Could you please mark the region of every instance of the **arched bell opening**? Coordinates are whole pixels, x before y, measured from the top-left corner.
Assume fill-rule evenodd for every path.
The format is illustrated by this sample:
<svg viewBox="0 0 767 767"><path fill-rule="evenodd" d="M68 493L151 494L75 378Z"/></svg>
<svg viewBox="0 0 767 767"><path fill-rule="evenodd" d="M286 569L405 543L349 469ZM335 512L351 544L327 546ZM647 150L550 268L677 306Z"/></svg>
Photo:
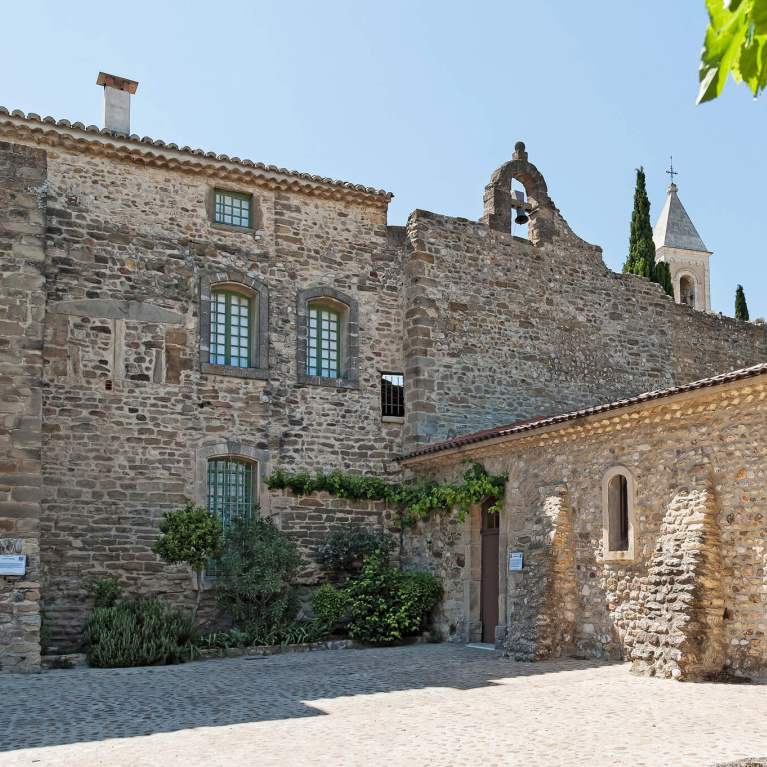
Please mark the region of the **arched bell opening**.
<svg viewBox="0 0 767 767"><path fill-rule="evenodd" d="M690 274L683 274L679 276L678 291L678 299L679 303L691 306L692 308L696 308L698 299L697 292L697 282L694 276Z"/></svg>
<svg viewBox="0 0 767 767"><path fill-rule="evenodd" d="M528 162L524 142L517 142L512 160L500 166L493 174L489 184L485 187L484 204L484 214L481 221L494 230L521 236L525 233L519 228L526 225L528 239L535 245L552 239L556 210L548 194L545 180L536 167ZM515 181L517 188L512 188Z"/></svg>

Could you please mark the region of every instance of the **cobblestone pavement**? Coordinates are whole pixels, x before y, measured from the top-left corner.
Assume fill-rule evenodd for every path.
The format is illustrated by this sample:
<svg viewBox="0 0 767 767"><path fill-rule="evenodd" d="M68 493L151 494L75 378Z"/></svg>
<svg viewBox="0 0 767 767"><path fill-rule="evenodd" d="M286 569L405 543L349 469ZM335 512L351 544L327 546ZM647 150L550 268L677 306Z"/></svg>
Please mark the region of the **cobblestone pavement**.
<svg viewBox="0 0 767 767"><path fill-rule="evenodd" d="M525 664L506 661L498 653L445 644L374 650L302 653L256 659L213 660L173 667L109 670L84 669L48 671L35 676L0 675L0 765L76 766L223 767L255 765L414 766L504 765L513 767L562 766L702 767L767 755L767 686L681 683L630 676L626 665L570 660Z"/></svg>

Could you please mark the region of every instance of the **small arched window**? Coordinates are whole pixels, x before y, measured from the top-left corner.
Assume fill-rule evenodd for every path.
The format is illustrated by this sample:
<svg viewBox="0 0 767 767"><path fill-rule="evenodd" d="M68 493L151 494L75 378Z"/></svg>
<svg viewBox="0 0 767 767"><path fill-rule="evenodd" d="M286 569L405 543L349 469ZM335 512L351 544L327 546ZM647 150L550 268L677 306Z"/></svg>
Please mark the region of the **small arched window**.
<svg viewBox="0 0 767 767"><path fill-rule="evenodd" d="M679 285L680 303L689 305L694 308L696 305L696 283L695 278L691 275L682 275L680 278Z"/></svg>
<svg viewBox="0 0 767 767"><path fill-rule="evenodd" d="M309 302L308 307L307 352L307 375L331 378L341 378L342 312L321 302Z"/></svg>
<svg viewBox="0 0 767 767"><path fill-rule="evenodd" d="M239 273L231 272L202 277L201 285L200 334L200 355L201 371L205 373L250 378L268 378L268 291L264 283Z"/></svg>
<svg viewBox="0 0 767 767"><path fill-rule="evenodd" d="M298 291L297 300L297 376L300 383L341 388L358 388L359 368L358 305L356 300L332 288L318 287Z"/></svg>
<svg viewBox="0 0 767 767"><path fill-rule="evenodd" d="M211 299L210 347L210 363L215 364L246 368L251 366L251 339L254 334L253 319L253 299L249 296L227 289L212 290Z"/></svg>
<svg viewBox="0 0 767 767"><path fill-rule="evenodd" d="M605 475L602 488L603 504L603 553L605 559L633 559L635 531L634 516L634 484L632 474L624 467L613 467Z"/></svg>
<svg viewBox="0 0 767 767"><path fill-rule="evenodd" d="M258 502L258 494L259 476L258 463L235 456L228 455L209 458L207 464L207 508L217 514L226 526L233 517L250 517L254 507Z"/></svg>

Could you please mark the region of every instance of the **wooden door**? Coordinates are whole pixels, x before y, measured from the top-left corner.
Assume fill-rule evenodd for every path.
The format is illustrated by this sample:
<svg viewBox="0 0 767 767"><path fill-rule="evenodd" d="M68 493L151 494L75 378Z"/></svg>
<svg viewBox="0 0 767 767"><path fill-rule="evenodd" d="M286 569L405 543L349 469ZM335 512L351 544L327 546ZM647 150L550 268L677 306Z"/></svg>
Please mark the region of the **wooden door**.
<svg viewBox="0 0 767 767"><path fill-rule="evenodd" d="M488 509L496 502L494 498L485 501L482 506L481 527L481 611L480 618L482 622L482 643L495 644L495 630L498 623L499 581L499 513L488 513Z"/></svg>

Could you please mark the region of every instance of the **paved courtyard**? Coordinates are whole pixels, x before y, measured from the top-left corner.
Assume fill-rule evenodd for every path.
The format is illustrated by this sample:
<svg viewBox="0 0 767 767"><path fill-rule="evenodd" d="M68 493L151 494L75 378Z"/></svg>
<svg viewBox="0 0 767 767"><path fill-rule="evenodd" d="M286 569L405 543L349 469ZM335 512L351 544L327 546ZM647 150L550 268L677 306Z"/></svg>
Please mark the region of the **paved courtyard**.
<svg viewBox="0 0 767 767"><path fill-rule="evenodd" d="M530 664L512 663L494 652L441 644L388 649L291 654L259 659L214 660L173 667L114 670L57 670L30 677L0 676L0 765L174 767L252 765L429 766L502 765L506 767L630 765L634 767L703 766L767 755L767 686L681 683L632 677L625 665L570 660Z"/></svg>

